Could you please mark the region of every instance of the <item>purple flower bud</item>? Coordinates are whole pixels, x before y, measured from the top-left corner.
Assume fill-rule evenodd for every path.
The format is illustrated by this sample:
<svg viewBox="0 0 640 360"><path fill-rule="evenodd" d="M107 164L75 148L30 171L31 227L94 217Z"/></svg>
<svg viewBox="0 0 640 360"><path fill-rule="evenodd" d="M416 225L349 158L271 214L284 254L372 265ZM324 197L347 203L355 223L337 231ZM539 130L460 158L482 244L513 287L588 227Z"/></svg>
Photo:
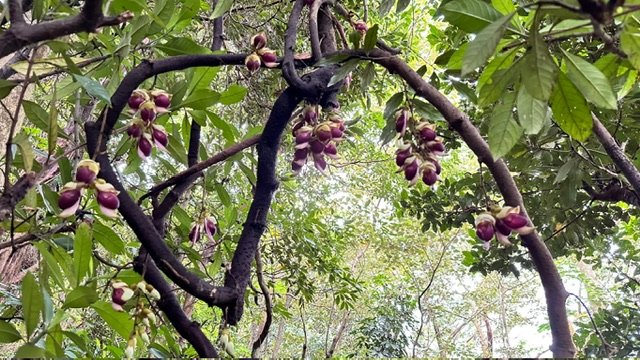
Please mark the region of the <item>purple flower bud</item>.
<svg viewBox="0 0 640 360"><path fill-rule="evenodd" d="M314 139L310 141L310 147L313 154L321 154L325 149L325 144L322 142L316 139Z"/></svg>
<svg viewBox="0 0 640 360"><path fill-rule="evenodd" d="M395 119L396 123L395 124L395 128L396 132L400 135L400 137L404 136L408 122L409 114L408 110L407 110L403 108L396 112Z"/></svg>
<svg viewBox="0 0 640 360"><path fill-rule="evenodd" d="M142 106L140 110L140 115L142 119L143 120L148 123L149 123L155 120L156 115L155 106L153 103L149 102L145 102Z"/></svg>
<svg viewBox="0 0 640 360"><path fill-rule="evenodd" d="M148 95L144 90L136 89L132 94L128 100L128 105L131 109L138 110L140 106L143 103L148 100Z"/></svg>
<svg viewBox="0 0 640 360"><path fill-rule="evenodd" d="M476 233L478 237L482 240L487 242L491 240L495 234L495 230L493 224L490 222L486 221L479 223L476 227Z"/></svg>
<svg viewBox="0 0 640 360"><path fill-rule="evenodd" d="M334 125L336 126L331 126L331 137L334 139L338 139L343 137L343 130L340 129L340 125L338 124Z"/></svg>
<svg viewBox="0 0 640 360"><path fill-rule="evenodd" d="M261 58L261 60L265 63L273 63L277 62L277 57L275 52L274 51L267 48L265 48L258 50L258 54Z"/></svg>
<svg viewBox="0 0 640 360"><path fill-rule="evenodd" d="M300 172L304 165L304 163L302 164L298 163L300 162L293 161L292 164L292 171L296 174Z"/></svg>
<svg viewBox="0 0 640 360"><path fill-rule="evenodd" d="M422 179L425 184L429 186L433 185L437 182L438 178L435 167L432 163L427 161L423 164L422 175Z"/></svg>
<svg viewBox="0 0 640 360"><path fill-rule="evenodd" d="M502 221L503 221L505 225L511 229L518 229L527 225L528 221L526 217L518 213L512 212L507 215Z"/></svg>
<svg viewBox="0 0 640 360"><path fill-rule="evenodd" d="M502 220L498 219L496 222L495 226L499 233L500 232L502 234L507 236L510 235L511 231L511 230Z"/></svg>
<svg viewBox="0 0 640 360"><path fill-rule="evenodd" d="M251 72L255 72L256 71L260 68L261 64L261 60L259 56L255 53L250 55L245 58L245 65L247 69Z"/></svg>
<svg viewBox="0 0 640 360"><path fill-rule="evenodd" d="M294 136L295 137L298 130L302 128L304 125L304 121L302 117L300 116L297 121L293 123L292 130L292 136Z"/></svg>
<svg viewBox="0 0 640 360"><path fill-rule="evenodd" d="M314 154L313 157L315 167L321 172L324 173L326 169L327 165L326 161L323 155L321 154Z"/></svg>
<svg viewBox="0 0 640 360"><path fill-rule="evenodd" d="M415 184L416 181L417 183L418 176L419 164L417 158L412 156L405 160L405 163L403 167L405 178L406 180L410 182L411 185Z"/></svg>
<svg viewBox="0 0 640 360"><path fill-rule="evenodd" d="M130 137L135 138L136 138L140 137L142 133L142 129L141 128L138 124L134 123L132 123L127 129L127 133Z"/></svg>
<svg viewBox="0 0 640 360"><path fill-rule="evenodd" d="M116 216L117 214L115 210L117 210L120 204L117 193L103 191L99 191L97 196L97 200L100 207L101 212L105 215L112 218Z"/></svg>
<svg viewBox="0 0 640 360"><path fill-rule="evenodd" d="M303 116L303 120L308 124L312 125L316 123L318 116L318 114L315 108L315 106L311 105L307 105L303 110L302 114Z"/></svg>
<svg viewBox="0 0 640 360"><path fill-rule="evenodd" d="M206 236L208 237L210 241L213 240L213 236L216 234L217 230L217 225L214 219L210 217L207 217L204 222L204 228Z"/></svg>
<svg viewBox="0 0 640 360"><path fill-rule="evenodd" d="M436 139L437 140L427 142L426 147L435 154L437 155L441 154L445 152L445 148L444 144L440 141Z"/></svg>
<svg viewBox="0 0 640 360"><path fill-rule="evenodd" d="M63 188L58 200L58 205L63 211L58 215L63 218L71 216L75 214L80 204L81 192L80 188L76 188L76 183L67 183Z"/></svg>
<svg viewBox="0 0 640 360"><path fill-rule="evenodd" d="M404 165L406 160L412 155L412 148L410 143L407 143L399 146L398 150L396 150L396 165L400 167Z"/></svg>
<svg viewBox="0 0 640 360"><path fill-rule="evenodd" d="M200 233L200 225L198 224L194 224L189 234L189 239L191 242L193 244L199 241L200 239L201 234Z"/></svg>
<svg viewBox="0 0 640 360"><path fill-rule="evenodd" d="M322 124L321 124L315 128L315 133L319 140L323 142L327 142L327 141L331 140L332 136L331 128L328 124L324 123Z"/></svg>
<svg viewBox="0 0 640 360"><path fill-rule="evenodd" d="M359 20L355 22L354 26L355 30L359 32L364 33L368 30L368 27L366 22L362 20Z"/></svg>
<svg viewBox="0 0 640 360"><path fill-rule="evenodd" d="M78 182L89 184L94 181L100 169L100 167L98 163L92 160L87 159L79 162L76 168L76 173L75 180Z"/></svg>
<svg viewBox="0 0 640 360"><path fill-rule="evenodd" d="M154 141L154 144L163 150L165 150L168 144L169 140L168 141L168 136L163 127L158 125L153 125L152 130L152 137Z"/></svg>
<svg viewBox="0 0 640 360"><path fill-rule="evenodd" d="M309 127L303 127L296 132L295 143L296 141L296 148L298 149L307 147L310 140L311 140L312 136L312 129Z"/></svg>
<svg viewBox="0 0 640 360"><path fill-rule="evenodd" d="M304 148L302 149L296 149L296 151L294 153L294 160L306 160L308 156L309 149L308 148Z"/></svg>
<svg viewBox="0 0 640 360"><path fill-rule="evenodd" d="M150 140L148 139L146 133L145 136L141 136L139 139L138 144L138 155L143 159L151 155L152 148L153 146Z"/></svg>
<svg viewBox="0 0 640 360"><path fill-rule="evenodd" d="M418 131L421 139L426 142L435 140L437 136L437 134L435 131L435 125L427 123L428 122L421 122L416 128Z"/></svg>
<svg viewBox="0 0 640 360"><path fill-rule="evenodd" d="M258 50L263 48L266 45L267 39L266 35L264 33L260 33L253 36L250 41L251 45L254 50Z"/></svg>
<svg viewBox="0 0 640 360"><path fill-rule="evenodd" d="M171 100L168 94L164 93L162 93L154 97L154 102L157 107L163 108L167 108L171 105Z"/></svg>
<svg viewBox="0 0 640 360"><path fill-rule="evenodd" d="M334 142L329 142L324 148L324 154L328 156L333 159L337 158L337 148Z"/></svg>

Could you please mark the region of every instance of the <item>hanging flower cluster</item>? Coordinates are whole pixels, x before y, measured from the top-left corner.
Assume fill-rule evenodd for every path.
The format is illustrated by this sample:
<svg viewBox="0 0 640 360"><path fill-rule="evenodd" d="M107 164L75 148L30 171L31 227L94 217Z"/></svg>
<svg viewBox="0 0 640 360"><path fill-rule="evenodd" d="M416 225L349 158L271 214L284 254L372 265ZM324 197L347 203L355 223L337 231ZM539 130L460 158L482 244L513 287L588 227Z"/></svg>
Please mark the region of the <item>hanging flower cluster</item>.
<svg viewBox="0 0 640 360"><path fill-rule="evenodd" d="M396 151L396 163L401 169L410 185L414 185L421 176L424 183L430 186L435 184L439 178L441 171L441 167L437 158L445 153L445 148L442 138L437 136L436 130L436 125L428 122L423 119L418 121L412 116L410 111L406 108L399 108L395 114L395 128L400 140L405 140L398 147ZM412 129L408 133L407 129Z"/></svg>
<svg viewBox="0 0 640 360"><path fill-rule="evenodd" d="M319 123L319 113L317 105L306 105L302 112L293 123L292 134L295 139L295 148L294 157L292 163L292 169L295 174L299 173L310 157L313 161L315 166L319 171L324 173L327 166L325 155L333 159L337 159L337 144L344 139L345 124L344 120L335 112L329 113L325 121Z"/></svg>
<svg viewBox="0 0 640 360"><path fill-rule="evenodd" d="M504 246L510 246L513 244L508 240L508 236L513 232L523 235L529 234L534 231L534 227L528 226L528 219L522 214L519 206L513 207L507 206L502 208L498 208L489 212L484 212L476 217L475 222L476 234L483 242L483 248L489 249L491 240L495 237L498 242Z"/></svg>
<svg viewBox="0 0 640 360"><path fill-rule="evenodd" d="M119 312L126 312L124 307L128 302L134 303L131 299L136 299L135 304L132 308L135 327L129 337L125 351L126 358L133 358L137 344L137 338L140 337L144 343L150 343L148 332L151 326L155 325L157 319L155 314L144 300L146 298L149 300L158 301L161 297L158 291L149 284L143 281L131 286L124 282L120 281L114 281L111 285L112 289L111 300L112 308Z"/></svg>
<svg viewBox="0 0 640 360"><path fill-rule="evenodd" d="M116 211L119 206L118 192L113 186L102 179L96 177L100 169L99 164L92 160L87 159L79 162L76 168L75 181L66 183L61 190L57 205L63 210L58 216L65 218L74 215L79 207L82 196L83 189L95 189L97 201L103 214L109 217L113 218L117 215Z"/></svg>
<svg viewBox="0 0 640 360"><path fill-rule="evenodd" d="M253 73L258 70L263 62L266 64L271 64L277 62L276 52L266 47L267 39L266 35L264 33L260 33L253 36L250 41L253 52L245 58L245 65L248 70Z"/></svg>
<svg viewBox="0 0 640 360"><path fill-rule="evenodd" d="M132 94L128 101L128 105L134 113L134 117L127 130L127 134L131 137L137 140L137 148L139 156L143 159L150 156L154 145L165 151L169 141L167 133L163 127L154 123L158 114L166 113L171 102L171 98L170 94L162 90L153 90L149 91L141 89L137 89Z"/></svg>
<svg viewBox="0 0 640 360"><path fill-rule="evenodd" d="M192 227L189 234L189 239L193 245L200 240L202 230L204 230L205 235L208 237L209 241L212 241L214 236L217 232L218 226L213 217L206 217L202 224L196 222Z"/></svg>

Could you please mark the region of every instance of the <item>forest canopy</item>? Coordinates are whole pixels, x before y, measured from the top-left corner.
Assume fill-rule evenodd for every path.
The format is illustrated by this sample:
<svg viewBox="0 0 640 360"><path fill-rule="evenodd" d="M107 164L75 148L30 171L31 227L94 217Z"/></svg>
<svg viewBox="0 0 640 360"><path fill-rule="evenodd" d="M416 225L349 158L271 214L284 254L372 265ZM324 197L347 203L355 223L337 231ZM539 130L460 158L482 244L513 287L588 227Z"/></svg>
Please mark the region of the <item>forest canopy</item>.
<svg viewBox="0 0 640 360"><path fill-rule="evenodd" d="M21 358L256 357L640 357L640 171L640 85L640 1L566 0L360 0L84 0L3 0L0 8L0 356Z"/></svg>

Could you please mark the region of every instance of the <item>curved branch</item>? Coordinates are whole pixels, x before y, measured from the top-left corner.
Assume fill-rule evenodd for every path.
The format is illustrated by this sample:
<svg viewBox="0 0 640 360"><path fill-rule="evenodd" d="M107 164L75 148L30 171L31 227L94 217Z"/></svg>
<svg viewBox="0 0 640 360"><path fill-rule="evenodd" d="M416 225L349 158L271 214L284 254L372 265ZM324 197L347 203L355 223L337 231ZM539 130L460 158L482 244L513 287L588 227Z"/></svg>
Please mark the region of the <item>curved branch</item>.
<svg viewBox="0 0 640 360"><path fill-rule="evenodd" d="M318 13L322 5L327 4L333 4L335 0L317 0L319 1L314 1L310 8L309 19L309 27L310 39L312 51L312 62L314 63L320 60L323 52L321 48L321 40L319 34L318 17Z"/></svg>
<svg viewBox="0 0 640 360"><path fill-rule="evenodd" d="M260 250L257 250L255 255L256 267L256 274L259 286L261 290L264 297L266 318L261 332L258 338L254 342L252 346L252 357L257 357L257 353L260 347L264 343L269 332L272 321L272 306L270 294L267 285L265 284L263 272L263 267Z"/></svg>
<svg viewBox="0 0 640 360"><path fill-rule="evenodd" d="M592 112L593 126L593 131L607 153L611 158L616 166L621 170L635 191L636 196L640 196L640 173L631 161L627 157L624 152L616 142L615 138L611 135L603 124L599 120Z"/></svg>
<svg viewBox="0 0 640 360"><path fill-rule="evenodd" d="M282 69L283 75L288 84L302 93L308 93L312 91L311 87L300 78L297 73L295 68L294 59L295 47L299 22L301 13L304 6L304 0L296 0L289 18L284 43L284 57L282 63Z"/></svg>
<svg viewBox="0 0 640 360"><path fill-rule="evenodd" d="M163 238L149 218L133 200L124 187L116 174L106 153L106 148L103 143L98 154L95 159L100 165L100 171L99 176L109 182L120 192L118 196L120 203L119 211L158 266L171 280L186 291L210 305L214 305L222 307L235 301L236 293L233 288L213 286L190 271L179 262L173 253L165 243ZM90 157L96 155L98 139L100 135L100 125L95 122L85 124L85 130L87 137L87 146Z"/></svg>
<svg viewBox="0 0 640 360"><path fill-rule="evenodd" d="M362 52L350 52L362 58L367 58L381 65L391 72L399 75L415 92L419 96L424 98L437 108L452 129L456 131L481 162L487 165L507 205L514 206L520 206L523 214L528 217L521 195L504 161L500 160L494 160L487 142L483 139L477 128L472 124L467 115L456 107L442 94L400 59L382 50L374 49L366 55ZM565 301L568 295L553 260L551 253L537 233L534 232L528 235L522 235L523 244L528 250L539 274L545 293L548 314L553 339L551 349L555 357L574 357L576 352L572 339L566 312Z"/></svg>
<svg viewBox="0 0 640 360"><path fill-rule="evenodd" d="M147 252L144 247L141 247L139 255L134 260L134 270L140 274L143 274L145 281L153 286L160 294L160 298L157 302L158 307L162 310L176 330L180 335L192 345L200 357L207 358L216 358L219 356L216 350L197 323L191 321L184 312L173 290L165 280L162 274L153 261L147 256Z"/></svg>
<svg viewBox="0 0 640 360"><path fill-rule="evenodd" d="M105 17L101 11L102 4L102 0L87 0L81 11L78 15L57 20L30 25L24 22L22 15L22 6L19 0L10 1L11 17L10 29L0 34L0 58L12 53L20 49L25 46L39 42L81 32L94 32L101 27L118 25L128 21L133 17L132 13L126 12L114 17L113 16Z"/></svg>

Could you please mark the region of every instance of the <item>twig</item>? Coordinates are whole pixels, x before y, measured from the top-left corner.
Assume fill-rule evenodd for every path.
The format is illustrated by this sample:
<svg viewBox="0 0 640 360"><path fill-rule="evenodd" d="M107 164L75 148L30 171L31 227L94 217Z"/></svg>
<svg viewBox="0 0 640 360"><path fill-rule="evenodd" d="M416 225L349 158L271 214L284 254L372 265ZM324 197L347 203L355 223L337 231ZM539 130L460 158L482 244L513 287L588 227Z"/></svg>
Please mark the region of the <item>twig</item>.
<svg viewBox="0 0 640 360"><path fill-rule="evenodd" d="M261 332L258 338L254 342L252 346L252 357L256 357L259 349L266 339L268 335L272 321L272 307L270 294L267 286L264 280L263 271L263 267L260 250L258 249L255 256L256 266L256 276L261 290L264 297L265 305L265 312L266 316L264 324Z"/></svg>
<svg viewBox="0 0 640 360"><path fill-rule="evenodd" d="M607 357L612 357L611 349L614 347L608 343L603 335L600 331L588 307L580 297L574 293L569 292L568 295L575 297L580 303L584 308L589 318L596 333L599 337L601 341Z"/></svg>

